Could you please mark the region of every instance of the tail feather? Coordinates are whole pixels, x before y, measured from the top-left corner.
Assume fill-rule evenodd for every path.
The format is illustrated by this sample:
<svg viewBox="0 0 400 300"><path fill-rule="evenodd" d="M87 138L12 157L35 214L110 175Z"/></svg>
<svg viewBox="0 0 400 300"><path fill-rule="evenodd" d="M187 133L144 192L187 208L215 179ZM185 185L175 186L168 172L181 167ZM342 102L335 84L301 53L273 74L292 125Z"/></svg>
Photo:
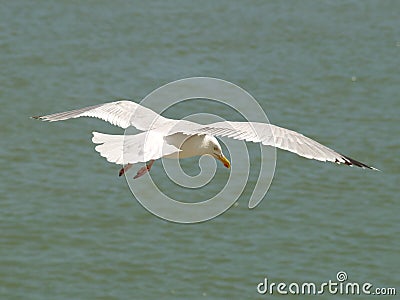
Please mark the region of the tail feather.
<svg viewBox="0 0 400 300"><path fill-rule="evenodd" d="M101 156L106 158L110 162L122 165L131 164L157 159L170 154L181 151L179 149L172 145L165 143L164 138L161 134L144 132L134 135L113 135L93 132L93 137L92 139L93 143L98 144L95 149Z"/></svg>
<svg viewBox="0 0 400 300"><path fill-rule="evenodd" d="M95 132L93 132L93 136L92 141L93 143L98 144L95 148L96 151L100 153L101 156L106 158L110 162L118 164L124 164L123 159L123 155L124 135L112 135Z"/></svg>

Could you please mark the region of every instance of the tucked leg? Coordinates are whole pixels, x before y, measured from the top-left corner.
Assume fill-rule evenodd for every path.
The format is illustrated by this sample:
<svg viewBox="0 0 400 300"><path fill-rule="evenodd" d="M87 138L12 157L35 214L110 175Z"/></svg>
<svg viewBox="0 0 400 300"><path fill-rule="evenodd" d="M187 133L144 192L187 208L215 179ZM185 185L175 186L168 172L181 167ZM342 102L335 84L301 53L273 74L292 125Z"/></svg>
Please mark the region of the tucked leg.
<svg viewBox="0 0 400 300"><path fill-rule="evenodd" d="M127 170L133 166L133 165L129 163L122 168L121 169L119 172L119 176L122 176Z"/></svg>
<svg viewBox="0 0 400 300"><path fill-rule="evenodd" d="M142 167L137 173L134 177L134 179L136 179L142 176L146 173L149 172L154 162L154 160L150 160L146 165L147 166Z"/></svg>

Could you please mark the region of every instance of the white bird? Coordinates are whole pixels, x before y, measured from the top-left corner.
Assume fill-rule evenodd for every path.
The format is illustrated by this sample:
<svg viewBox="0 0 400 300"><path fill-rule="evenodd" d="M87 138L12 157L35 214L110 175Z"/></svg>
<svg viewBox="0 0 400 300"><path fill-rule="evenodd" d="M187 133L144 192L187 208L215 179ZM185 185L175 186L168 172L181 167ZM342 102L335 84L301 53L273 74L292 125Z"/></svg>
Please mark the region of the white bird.
<svg viewBox="0 0 400 300"><path fill-rule="evenodd" d="M134 163L147 162L146 166L140 169L134 178L138 178L150 170L154 161L163 157L177 159L205 155L210 155L222 162L226 168L230 168L230 162L224 155L218 140L214 137L229 137L235 139L261 143L267 146L271 146L286 150L307 158L322 161L326 161L375 170L377 169L341 154L297 132L270 124L254 122L236 122L226 121L203 125L191 121L168 119L143 106L132 101L123 100L42 116L36 116L31 118L52 122L81 117L93 117L98 118L125 129L132 126L143 132L135 135L113 135L93 132L92 142L98 145L94 148L110 162L123 165L118 175L124 174Z"/></svg>

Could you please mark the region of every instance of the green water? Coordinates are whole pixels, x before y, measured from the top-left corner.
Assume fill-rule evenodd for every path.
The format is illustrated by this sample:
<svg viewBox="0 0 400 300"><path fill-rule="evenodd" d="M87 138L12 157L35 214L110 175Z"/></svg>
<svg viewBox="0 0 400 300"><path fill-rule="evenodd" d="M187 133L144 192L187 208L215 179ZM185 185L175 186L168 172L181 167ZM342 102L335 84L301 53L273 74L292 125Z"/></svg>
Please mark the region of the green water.
<svg viewBox="0 0 400 300"><path fill-rule="evenodd" d="M338 271L345 270L352 282L370 282L379 287L398 287L400 280L399 237L399 160L400 1L246 1L151 1L3 1L0 12L0 91L1 125L0 276L0 299L250 299L272 297L258 295L256 286L266 275L273 282L333 281ZM161 85L187 76L208 76L221 78L237 84L248 91L260 102L272 123L302 132L333 148L382 170L375 172L311 161L279 150L275 178L265 200L254 211L247 208L246 196L252 192L248 187L237 205L212 221L195 225L178 225L161 220L148 213L133 197L125 181L117 176L118 168L98 156L90 140L92 130L116 134L123 131L99 120L82 119L50 124L31 120L28 116L66 110L124 98L139 100ZM364 296L325 296L317 298L360 299ZM191 200L202 199L201 192L191 192ZM187 113L200 112L207 108L190 107ZM162 166L157 162L152 171L157 172ZM226 170L222 169L217 172L224 179ZM313 296L297 296L297 299L309 299ZM177 111L175 115L185 115L186 111Z"/></svg>

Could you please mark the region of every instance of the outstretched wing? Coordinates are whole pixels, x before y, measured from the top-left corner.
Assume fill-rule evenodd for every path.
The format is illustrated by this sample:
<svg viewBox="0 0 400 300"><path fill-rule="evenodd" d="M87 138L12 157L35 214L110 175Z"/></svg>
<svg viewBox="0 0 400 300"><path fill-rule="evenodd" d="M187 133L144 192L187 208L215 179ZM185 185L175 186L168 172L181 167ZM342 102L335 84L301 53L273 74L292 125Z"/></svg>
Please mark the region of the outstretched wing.
<svg viewBox="0 0 400 300"><path fill-rule="evenodd" d="M376 170L376 168L367 165L337 152L297 132L273 125L264 123L250 122L236 122L224 121L206 125L200 125L195 123L189 124L184 124L184 126L175 125L173 132L181 132L185 134L206 134L223 137L229 137L234 139L254 142L275 147L295 153L300 156L321 161L328 161L340 164L343 164Z"/></svg>
<svg viewBox="0 0 400 300"><path fill-rule="evenodd" d="M91 117L98 118L125 129L130 126L133 126L139 130L146 131L155 126L159 125L170 120L163 117L151 110L134 102L126 100L119 101L101 104L64 112L41 116L35 116L33 118L51 122L83 117Z"/></svg>

